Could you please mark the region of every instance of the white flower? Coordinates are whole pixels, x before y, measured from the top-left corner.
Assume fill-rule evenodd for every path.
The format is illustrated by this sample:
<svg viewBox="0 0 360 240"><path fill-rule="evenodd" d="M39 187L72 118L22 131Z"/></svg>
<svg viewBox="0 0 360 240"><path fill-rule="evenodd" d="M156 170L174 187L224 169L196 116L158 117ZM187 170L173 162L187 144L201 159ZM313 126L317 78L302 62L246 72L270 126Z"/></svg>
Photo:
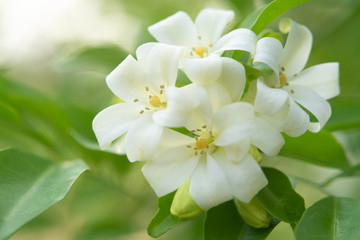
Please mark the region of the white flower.
<svg viewBox="0 0 360 240"><path fill-rule="evenodd" d="M124 102L109 107L100 112L93 120L93 128L101 148L107 147L113 141L126 133L125 146L127 155L130 161L142 160L151 158L157 147L163 131L163 126L174 127L180 127L187 123L189 112L197 108L206 92L202 88L192 85L181 88L174 87L177 76L179 56L180 56L184 48L162 44L152 45L146 44L139 47L136 54L138 59L137 61L130 55L116 68L109 75L106 80L110 90ZM197 98L190 98L195 95Z"/></svg>
<svg viewBox="0 0 360 240"><path fill-rule="evenodd" d="M286 114L281 127L284 132L291 136L298 136L304 133L307 129L313 132L317 132L325 125L331 114L331 108L329 104L325 99L331 98L339 94L339 68L338 63L326 63L313 66L303 70L310 54L312 43L312 35L309 29L288 19L281 21L280 28L284 33L290 31L284 49L281 44L277 39L268 37L260 39L257 44L256 52L254 58L254 63L264 63L274 70L274 74L263 82L260 78L257 81L257 92L254 104L255 111L264 115L273 116L276 114L284 116L284 111ZM310 112L317 118L318 122L310 122L310 117L302 108L306 109Z"/></svg>
<svg viewBox="0 0 360 240"><path fill-rule="evenodd" d="M241 201L247 203L267 184L267 180L257 162L248 154L250 146L250 138L257 130L253 108L251 104L237 102L224 107L210 117L200 114L185 126L198 136L193 138L168 129L165 129L157 152L152 159L145 164L142 170L145 177L159 197L163 196L177 189L188 179L190 179L190 194L199 207L205 210L235 197Z"/></svg>
<svg viewBox="0 0 360 240"><path fill-rule="evenodd" d="M226 10L204 9L198 15L194 23L185 12L180 11L169 17L153 25L148 28L149 32L154 36L156 40L160 42L179 46L183 46L187 49L184 58L203 58L213 54L221 55L226 50L243 50L254 54L257 38L256 34L250 30L245 28L237 29L221 37L228 23L234 16L233 11Z"/></svg>

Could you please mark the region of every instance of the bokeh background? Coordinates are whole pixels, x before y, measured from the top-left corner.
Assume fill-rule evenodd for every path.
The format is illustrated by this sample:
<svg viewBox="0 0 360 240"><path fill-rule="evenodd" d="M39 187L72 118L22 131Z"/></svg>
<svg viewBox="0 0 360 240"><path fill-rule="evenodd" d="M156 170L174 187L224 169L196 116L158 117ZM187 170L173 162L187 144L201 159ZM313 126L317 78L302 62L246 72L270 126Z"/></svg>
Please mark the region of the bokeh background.
<svg viewBox="0 0 360 240"><path fill-rule="evenodd" d="M13 147L58 161L80 158L87 162L92 170L83 174L73 186L66 198L30 222L14 235L11 240L91 240L122 239L141 240L152 239L146 235L146 227L157 209L155 195L141 174L141 163L129 164L125 158L110 152L103 152L98 149L91 127L91 121L98 112L114 102L113 95L106 86L105 77L129 54L134 54L136 47L145 42L154 41L147 31L148 26L180 10L187 12L194 18L203 7L216 7L235 10L236 14L235 24L256 8L271 1L259 0L196 0L101 0L0 0L0 149ZM340 62L341 95L331 101L334 112L341 113L343 107L360 109L360 79L359 75L360 53L360 0L314 0L297 7L284 15L308 27L313 33L314 43L308 66L331 61ZM295 160L278 157L264 160L264 165L276 167L286 172L289 176L298 178L296 190L305 198L306 207L310 206L328 193L360 199L360 179L355 177L336 180L325 190L320 190L317 184L336 174L336 170L318 167ZM348 126L347 130L333 132L345 149L352 164L360 163L360 127L356 121L359 116L354 115L354 123ZM202 240L202 224L204 215L177 228L159 238L166 240L187 239ZM294 239L289 225L280 224L267 239ZM336 130L336 119L331 119L327 128ZM269 28L277 29L276 21Z"/></svg>

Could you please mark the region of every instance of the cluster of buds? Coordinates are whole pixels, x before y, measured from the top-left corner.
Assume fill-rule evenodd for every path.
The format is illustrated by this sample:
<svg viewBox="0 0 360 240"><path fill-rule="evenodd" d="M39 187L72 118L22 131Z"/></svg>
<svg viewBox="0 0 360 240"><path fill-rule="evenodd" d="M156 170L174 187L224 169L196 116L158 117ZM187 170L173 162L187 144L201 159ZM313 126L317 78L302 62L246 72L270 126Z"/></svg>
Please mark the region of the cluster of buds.
<svg viewBox="0 0 360 240"><path fill-rule="evenodd" d="M234 12L226 10L204 9L198 15L194 22L187 14L181 11L149 27L149 31L158 42L145 43L136 49L136 59L130 55L108 75L106 82L111 90L122 102L111 106L100 112L93 121L93 128L101 148L111 146L123 149L130 161L145 161L142 172L159 198L178 189L170 212L184 219L191 218L206 210L231 199L236 199L238 210L253 208L259 209L257 202L253 198L268 182L259 165L261 155L274 156L278 154L284 143L283 133L296 138L307 131L318 132L325 125L331 114L331 108L326 100L339 94L338 71L338 63L327 63L314 66L303 70L309 57L312 45L312 35L308 28L288 19L281 21L280 31L288 36L284 46L276 37L266 37L260 38L249 29L241 28L224 34L225 29L234 16ZM239 51L247 57L246 62L227 57L229 51ZM260 227L267 226L269 218L268 213L261 213L248 220L265 217L265 224L251 224ZM179 84L178 74L181 70L190 80L188 84ZM247 77L245 69L254 68L258 73L255 78Z"/></svg>

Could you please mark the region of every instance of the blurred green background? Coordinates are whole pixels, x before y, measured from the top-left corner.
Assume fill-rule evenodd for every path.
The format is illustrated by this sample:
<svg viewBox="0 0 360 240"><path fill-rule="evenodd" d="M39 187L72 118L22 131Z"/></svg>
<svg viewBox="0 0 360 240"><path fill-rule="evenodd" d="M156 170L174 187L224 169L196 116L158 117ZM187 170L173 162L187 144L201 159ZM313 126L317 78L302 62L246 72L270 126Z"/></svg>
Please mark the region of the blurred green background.
<svg viewBox="0 0 360 240"><path fill-rule="evenodd" d="M141 174L141 163L129 164L126 158L110 152L103 152L98 149L91 125L92 120L96 114L114 101L113 95L106 85L105 78L128 54L134 54L136 47L145 42L153 40L146 29L150 25L180 10L186 11L193 19L203 7L217 7L236 10L235 24L255 9L271 1L255 0L215 0L211 1L169 0L108 0L104 1L76 0L50 1L40 0L0 0L0 149L13 147L58 161L80 158L87 162L92 170L83 174L73 186L66 198L30 222L10 239L15 240L55 240L152 239L146 235L146 227L157 208L155 195ZM360 60L360 2L356 0L314 0L290 10L285 15L306 26L312 31L314 39L313 49L308 66L331 61L340 62L341 96L331 100L333 111L340 117L343 108L360 108L359 64ZM289 175L298 177L297 191L303 196L307 207L327 194L308 181L320 182L335 174L335 170L318 167L291 159L274 158L263 161L265 165L277 167ZM354 123L348 126L348 130L333 132L345 148L351 163L360 163L360 127L354 115ZM169 240L182 239L202 239L202 216L171 231L160 238ZM344 178L336 181L325 190L331 193L360 199L360 178ZM281 223L268 239L293 239L290 227ZM335 129L338 118L329 120L329 130ZM276 31L277 21L269 26Z"/></svg>

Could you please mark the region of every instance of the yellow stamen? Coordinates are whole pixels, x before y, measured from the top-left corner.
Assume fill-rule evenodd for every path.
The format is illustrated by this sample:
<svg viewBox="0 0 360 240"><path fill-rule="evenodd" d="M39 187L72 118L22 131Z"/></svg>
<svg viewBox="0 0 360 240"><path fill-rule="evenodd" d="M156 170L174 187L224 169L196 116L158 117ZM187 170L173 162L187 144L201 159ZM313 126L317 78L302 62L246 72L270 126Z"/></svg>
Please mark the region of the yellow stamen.
<svg viewBox="0 0 360 240"><path fill-rule="evenodd" d="M150 100L149 101L150 104L154 107L158 107L162 104L160 98L157 96L151 96Z"/></svg>
<svg viewBox="0 0 360 240"><path fill-rule="evenodd" d="M206 148L208 144L206 139L202 138L200 138L196 140L195 144L196 148L200 150Z"/></svg>
<svg viewBox="0 0 360 240"><path fill-rule="evenodd" d="M201 57L203 57L205 52L207 51L206 47L199 45L201 46L196 46L198 47L194 48L195 53Z"/></svg>
<svg viewBox="0 0 360 240"><path fill-rule="evenodd" d="M280 73L279 77L280 79L280 84L282 85L287 83L287 78L285 74L284 73Z"/></svg>

